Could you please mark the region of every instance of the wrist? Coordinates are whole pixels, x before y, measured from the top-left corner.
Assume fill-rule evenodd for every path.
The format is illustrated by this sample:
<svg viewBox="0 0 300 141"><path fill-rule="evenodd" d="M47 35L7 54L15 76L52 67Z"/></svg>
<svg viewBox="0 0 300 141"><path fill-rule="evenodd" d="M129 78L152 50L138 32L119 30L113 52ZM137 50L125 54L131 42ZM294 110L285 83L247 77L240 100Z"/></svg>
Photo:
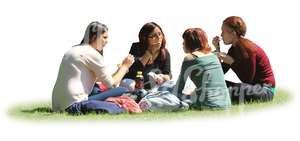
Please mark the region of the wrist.
<svg viewBox="0 0 300 141"><path fill-rule="evenodd" d="M229 61L228 64L231 65L235 62L233 61Z"/></svg>
<svg viewBox="0 0 300 141"><path fill-rule="evenodd" d="M213 46L216 48L220 48L220 45L218 44L213 43Z"/></svg>
<svg viewBox="0 0 300 141"><path fill-rule="evenodd" d="M125 65L121 65L119 68L119 70L121 70L125 72L128 72L129 71L129 67Z"/></svg>

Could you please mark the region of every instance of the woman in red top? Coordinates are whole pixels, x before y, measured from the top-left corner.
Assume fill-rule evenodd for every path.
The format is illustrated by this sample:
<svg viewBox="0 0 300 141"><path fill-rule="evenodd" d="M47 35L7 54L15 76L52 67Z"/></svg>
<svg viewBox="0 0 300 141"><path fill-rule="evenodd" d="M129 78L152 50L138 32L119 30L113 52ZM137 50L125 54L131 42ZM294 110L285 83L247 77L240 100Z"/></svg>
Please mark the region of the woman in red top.
<svg viewBox="0 0 300 141"><path fill-rule="evenodd" d="M232 101L234 103L239 103L253 101L269 101L273 99L275 88L275 80L271 65L267 56L262 48L261 48L250 40L245 38L244 37L246 33L246 25L242 18L236 16L232 16L227 18L223 21L222 27L222 31L221 36L223 41L225 45L232 44L227 54L222 53L218 53L218 57L222 62L222 67L225 74L230 68L236 73L236 74L242 83L235 83L227 81L227 86L230 92ZM219 44L220 38L216 36L213 40L213 45L217 48L219 48Z"/></svg>

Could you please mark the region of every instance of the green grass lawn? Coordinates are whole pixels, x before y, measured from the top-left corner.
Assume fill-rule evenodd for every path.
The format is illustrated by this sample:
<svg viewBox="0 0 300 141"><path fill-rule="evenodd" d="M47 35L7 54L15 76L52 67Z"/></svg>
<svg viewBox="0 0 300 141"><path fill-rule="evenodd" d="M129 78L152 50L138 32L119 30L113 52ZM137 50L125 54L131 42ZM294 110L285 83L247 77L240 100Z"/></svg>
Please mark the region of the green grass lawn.
<svg viewBox="0 0 300 141"><path fill-rule="evenodd" d="M146 121L179 120L185 119L208 118L219 118L237 115L255 111L263 111L269 108L275 108L282 105L286 103L291 99L291 95L286 91L281 89L277 91L277 92L272 102L259 103L255 102L247 104L239 105L234 105L228 110L223 111L221 110L203 110L201 111L197 110L193 110L173 112L145 112L136 114L132 114L126 113L114 115L108 114L100 114L92 113L84 115L78 115L76 116L65 113L60 113L52 112L50 106L51 108L51 101L41 102L35 102L20 104L16 105L8 110L8 114L13 118L25 120L30 121L59 121L61 120L66 121L66 120L70 121L77 120L75 121L81 120L81 121L85 120L106 121Z"/></svg>

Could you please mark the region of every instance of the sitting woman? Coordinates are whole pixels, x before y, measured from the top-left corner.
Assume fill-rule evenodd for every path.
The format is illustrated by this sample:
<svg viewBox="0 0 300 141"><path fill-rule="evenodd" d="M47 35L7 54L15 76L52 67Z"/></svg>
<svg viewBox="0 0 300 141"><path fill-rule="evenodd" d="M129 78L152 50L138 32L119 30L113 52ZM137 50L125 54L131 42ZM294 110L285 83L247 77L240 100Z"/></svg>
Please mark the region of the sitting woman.
<svg viewBox="0 0 300 141"><path fill-rule="evenodd" d="M101 53L103 49L107 42L108 35L107 31L109 31L105 25L98 22L91 22L88 26L81 44L73 47L65 53L61 63L57 79L55 85L53 89L52 98L52 107L53 111L66 111L70 113L83 113L91 111L103 110L103 100L110 96L119 95L127 91L127 89L120 87L114 88L119 84L121 80L135 60L132 55L128 55L123 61L116 72L111 76L106 71L106 67L104 66L103 57ZM96 95L90 96L91 92L96 80L104 83L108 88L108 90L100 95Z"/></svg>
<svg viewBox="0 0 300 141"><path fill-rule="evenodd" d="M225 45L232 44L227 54L219 53L219 59L223 61L222 65L224 73L225 73L231 68L236 74L242 83L235 83L227 81L226 82L230 92L232 101L234 103L240 103L252 101L269 101L273 99L274 92L275 88L275 80L271 65L267 56L263 49L248 39L244 38L246 31L246 25L242 18L236 16L232 16L227 18L223 21L221 34L223 41ZM216 36L213 41L213 45L218 48L220 39Z"/></svg>
<svg viewBox="0 0 300 141"><path fill-rule="evenodd" d="M211 49L208 44L206 33L200 28L189 28L184 32L182 36L184 40L183 45L183 51L188 54L185 57L181 67L181 70L176 86L173 91L182 101L184 94L182 94L188 76L196 86L196 93L197 97L195 101L192 101L191 106L198 109L207 108L216 108L225 109L231 106L230 96L225 82L223 73L221 65L216 55L211 53Z"/></svg>
<svg viewBox="0 0 300 141"><path fill-rule="evenodd" d="M160 26L153 22L145 24L141 29L139 33L139 42L133 43L129 53L135 56L135 60L134 64L130 67L129 71L124 78L135 79L138 71L141 71L143 75L145 84L144 89L151 89L154 85L149 81L150 77L153 79L156 84L160 85L166 81L171 79L170 59L170 55L168 51L165 46L166 46L166 42L164 34ZM149 72L154 72L150 74L155 73L157 75L150 75L149 76Z"/></svg>

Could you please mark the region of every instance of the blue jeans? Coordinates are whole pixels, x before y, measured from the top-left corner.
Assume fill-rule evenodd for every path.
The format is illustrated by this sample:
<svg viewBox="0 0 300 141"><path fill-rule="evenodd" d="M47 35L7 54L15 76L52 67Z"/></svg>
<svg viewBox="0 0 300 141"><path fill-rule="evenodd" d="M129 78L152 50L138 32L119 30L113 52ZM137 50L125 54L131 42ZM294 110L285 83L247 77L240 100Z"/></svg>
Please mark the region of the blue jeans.
<svg viewBox="0 0 300 141"><path fill-rule="evenodd" d="M229 90L232 102L235 104L240 104L240 103L256 101L263 102L272 101L274 94L272 90L273 89L275 89L271 86L266 84L255 84L240 83L236 83L228 81L226 81L226 84Z"/></svg>
<svg viewBox="0 0 300 141"><path fill-rule="evenodd" d="M70 114L85 114L90 112L94 112L99 113L99 112L104 113L116 114L121 113L127 111L120 107L116 104L104 101L92 100L86 100L88 101L83 101L75 103L68 107L65 111L69 113Z"/></svg>
<svg viewBox="0 0 300 141"><path fill-rule="evenodd" d="M167 81L164 83L159 87L158 86L158 91L167 91L171 93L173 93L173 90L175 86L176 85L174 81Z"/></svg>
<svg viewBox="0 0 300 141"><path fill-rule="evenodd" d="M95 100L104 101L109 97L113 97L120 96L125 93L128 92L128 89L127 89L123 87L116 87L118 88L113 88L103 92L98 92L97 94L97 90L94 90L93 90L91 95L88 98L88 100ZM95 87L93 88L95 89Z"/></svg>
<svg viewBox="0 0 300 141"><path fill-rule="evenodd" d="M112 113L112 114L124 112L125 110L117 106L116 104L105 102L106 98L120 96L128 91L126 88L122 87L116 87L118 88L113 88L103 92L98 91L96 94L97 90L93 90L92 94L89 96L87 101L83 101L75 103L70 106L66 109L67 112L71 114L78 114L83 113L83 114L94 111L97 112L105 112Z"/></svg>

